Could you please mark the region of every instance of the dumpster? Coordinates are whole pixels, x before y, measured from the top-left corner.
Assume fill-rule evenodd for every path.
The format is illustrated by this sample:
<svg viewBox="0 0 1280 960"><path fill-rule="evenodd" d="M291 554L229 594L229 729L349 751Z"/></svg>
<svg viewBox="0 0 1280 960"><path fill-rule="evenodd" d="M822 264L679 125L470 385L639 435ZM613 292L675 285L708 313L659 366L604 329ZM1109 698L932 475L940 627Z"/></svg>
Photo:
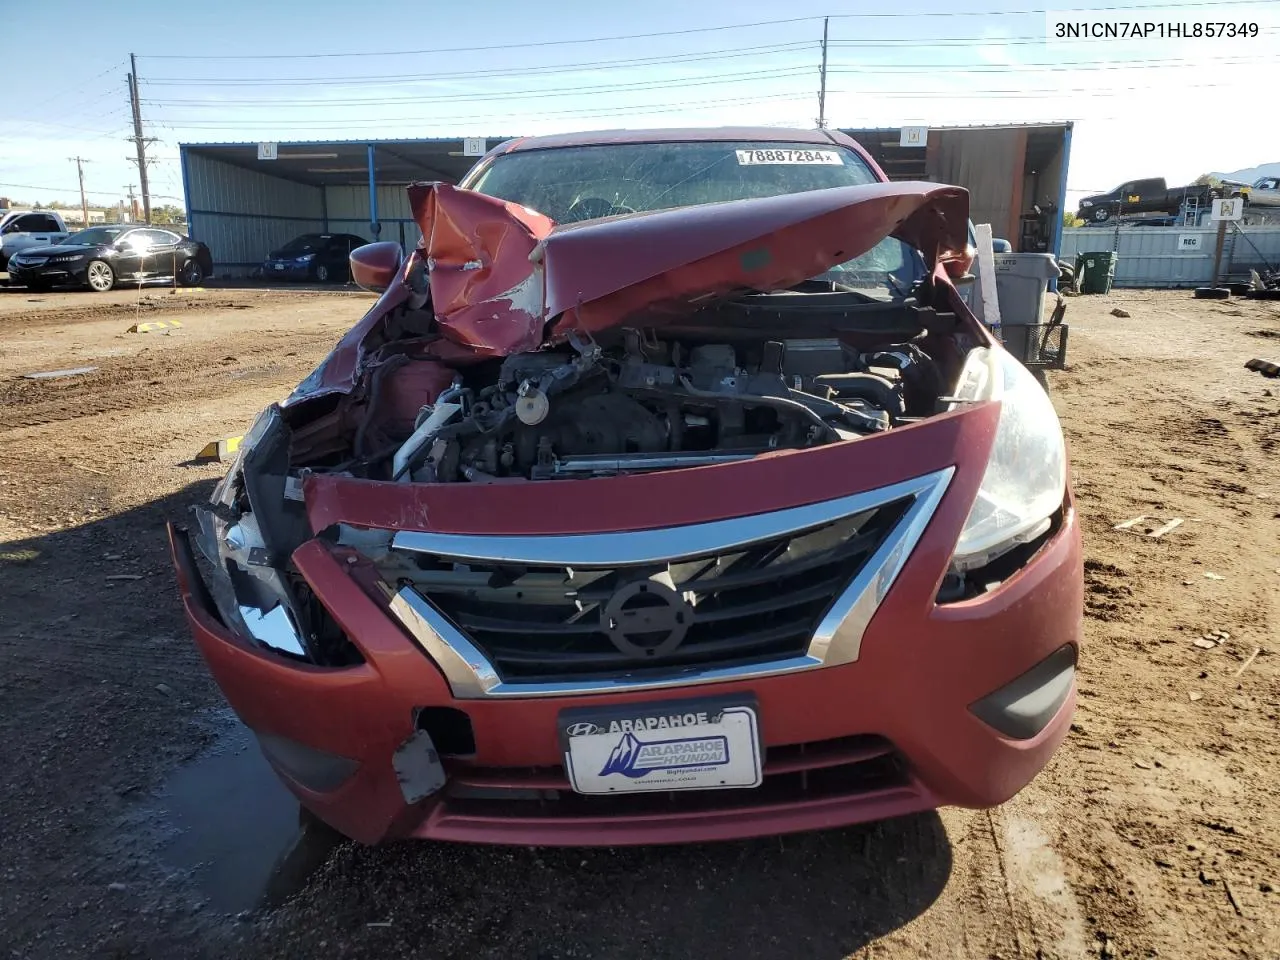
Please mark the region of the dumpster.
<svg viewBox="0 0 1280 960"><path fill-rule="evenodd" d="M1076 262L1076 277L1077 289L1084 294L1106 294L1110 292L1114 279L1117 256L1115 252L1091 252L1078 254Z"/></svg>
<svg viewBox="0 0 1280 960"><path fill-rule="evenodd" d="M1059 365L1045 363L1043 344L1045 337L1043 314L1044 298L1049 280L1059 277L1059 270L1056 259L1052 254L1025 253L997 255L993 258L1001 325L1000 334L1007 350L1027 365ZM1052 354L1066 351L1048 350Z"/></svg>

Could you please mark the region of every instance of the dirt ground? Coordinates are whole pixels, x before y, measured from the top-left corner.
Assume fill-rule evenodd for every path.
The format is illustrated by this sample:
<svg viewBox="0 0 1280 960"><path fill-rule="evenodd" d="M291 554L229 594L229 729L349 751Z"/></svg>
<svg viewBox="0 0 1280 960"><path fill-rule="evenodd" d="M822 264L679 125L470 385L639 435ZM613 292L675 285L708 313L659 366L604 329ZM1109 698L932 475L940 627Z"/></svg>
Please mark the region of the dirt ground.
<svg viewBox="0 0 1280 960"><path fill-rule="evenodd" d="M47 294L0 289L0 958L45 958L752 957L887 958L1280 957L1280 642L1280 384L1242 368L1251 356L1280 358L1280 304L1198 301L1187 292L1124 291L1070 302L1072 368L1049 378L1072 447L1074 483L1086 529L1087 610L1079 711L1069 739L1042 776L994 812L954 810L828 833L698 847L575 851L485 848L409 843L370 848L338 844L284 905L229 914L200 889L199 871L165 861L162 843L175 832L154 799L228 736L222 701L183 629L161 527L207 493L222 467L188 463L206 441L241 432L258 409L286 393L372 301L362 293L222 290ZM266 805L267 786L232 813L228 832L253 830ZM177 318L183 326L168 333L126 334L131 322ZM82 376L31 381L23 373L94 366ZM1145 532L1177 517L1184 522L1155 539ZM1211 630L1229 634L1221 644L1196 645ZM1150 519L1120 531L1114 525L1142 514Z"/></svg>

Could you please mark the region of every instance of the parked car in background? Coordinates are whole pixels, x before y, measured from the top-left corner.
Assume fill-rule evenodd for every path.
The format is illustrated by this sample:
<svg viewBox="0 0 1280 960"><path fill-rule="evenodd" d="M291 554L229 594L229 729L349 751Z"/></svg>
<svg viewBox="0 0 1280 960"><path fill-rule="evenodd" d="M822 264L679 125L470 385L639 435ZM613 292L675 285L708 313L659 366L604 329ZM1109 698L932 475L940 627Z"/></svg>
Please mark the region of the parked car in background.
<svg viewBox="0 0 1280 960"><path fill-rule="evenodd" d="M322 283L331 282L345 282L349 277L349 255L352 250L369 242L359 236L340 234L308 234L297 237L284 246L271 252L262 265L263 279L275 278L305 280Z"/></svg>
<svg viewBox="0 0 1280 960"><path fill-rule="evenodd" d="M56 243L28 248L11 259L9 265L10 282L39 290L70 284L85 286L96 292L106 292L121 283L177 282L186 286L198 285L213 274L212 256L204 244L160 227L125 224L92 227L68 236Z"/></svg>
<svg viewBox="0 0 1280 960"><path fill-rule="evenodd" d="M1036 775L1068 733L1084 593L1080 537L1062 431L1046 392L963 305L951 281L971 268L967 191L938 183L890 182L863 149L838 131L740 128L597 133L529 138L494 148L460 185L411 184L408 197L423 240L407 256L394 241L364 245L351 254L353 279L382 296L288 399L265 410L244 437L237 460L188 530L171 525L170 542L188 624L211 672L281 778L320 819L365 844L400 836L525 845L602 845L693 842L825 828L955 804L981 807L1003 802Z"/></svg>
<svg viewBox="0 0 1280 960"><path fill-rule="evenodd" d="M10 257L23 250L56 242L68 235L67 227L57 211L1 211L0 216L0 271L4 270Z"/></svg>
<svg viewBox="0 0 1280 960"><path fill-rule="evenodd" d="M1184 203L1193 199L1207 209L1213 199L1225 196L1241 195L1239 189L1228 186L1219 188L1208 185L1195 184L1169 189L1164 178L1149 178L1125 182L1113 190L1081 199L1077 216L1091 223L1104 223L1118 215L1145 213L1163 213L1173 217L1179 213Z"/></svg>

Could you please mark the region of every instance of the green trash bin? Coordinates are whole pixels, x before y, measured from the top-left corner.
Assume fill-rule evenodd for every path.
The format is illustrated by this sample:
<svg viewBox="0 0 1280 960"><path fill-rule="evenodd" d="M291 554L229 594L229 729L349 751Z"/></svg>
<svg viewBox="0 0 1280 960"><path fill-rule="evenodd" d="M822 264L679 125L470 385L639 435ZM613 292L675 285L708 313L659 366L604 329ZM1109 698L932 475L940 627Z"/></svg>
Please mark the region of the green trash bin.
<svg viewBox="0 0 1280 960"><path fill-rule="evenodd" d="M1078 254L1076 262L1076 274L1078 289L1082 294L1106 294L1110 292L1114 279L1117 256L1115 252L1091 252Z"/></svg>

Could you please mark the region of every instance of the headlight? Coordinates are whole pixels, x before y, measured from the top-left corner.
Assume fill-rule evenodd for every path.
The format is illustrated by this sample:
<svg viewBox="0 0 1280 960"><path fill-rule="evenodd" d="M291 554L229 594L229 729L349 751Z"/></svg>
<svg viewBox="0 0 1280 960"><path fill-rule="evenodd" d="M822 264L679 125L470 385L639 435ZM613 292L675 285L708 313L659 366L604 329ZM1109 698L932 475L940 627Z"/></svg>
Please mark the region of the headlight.
<svg viewBox="0 0 1280 960"><path fill-rule="evenodd" d="M1080 206L1083 208L1091 207L1093 204L1092 200L1084 199L1080 201Z"/></svg>
<svg viewBox="0 0 1280 960"><path fill-rule="evenodd" d="M300 263L307 263L311 261L315 258L315 253L310 253L295 258L295 262Z"/></svg>
<svg viewBox="0 0 1280 960"><path fill-rule="evenodd" d="M995 439L979 491L958 540L952 560L952 570L959 572L981 567L1019 545L1035 539L1048 529L1052 516L1063 504L1066 481L1066 450L1060 423L1048 395L1028 370L1004 349L979 348L969 353L955 396L964 401L999 400L1001 407Z"/></svg>
<svg viewBox="0 0 1280 960"><path fill-rule="evenodd" d="M281 572L270 563L271 555L244 483L244 460L281 417L275 406L262 413L245 435L229 472L215 488L210 507L196 508L199 532L195 542L214 569L209 590L223 619L230 629L277 651L301 657L308 656L291 592ZM242 509L246 499L250 509Z"/></svg>

